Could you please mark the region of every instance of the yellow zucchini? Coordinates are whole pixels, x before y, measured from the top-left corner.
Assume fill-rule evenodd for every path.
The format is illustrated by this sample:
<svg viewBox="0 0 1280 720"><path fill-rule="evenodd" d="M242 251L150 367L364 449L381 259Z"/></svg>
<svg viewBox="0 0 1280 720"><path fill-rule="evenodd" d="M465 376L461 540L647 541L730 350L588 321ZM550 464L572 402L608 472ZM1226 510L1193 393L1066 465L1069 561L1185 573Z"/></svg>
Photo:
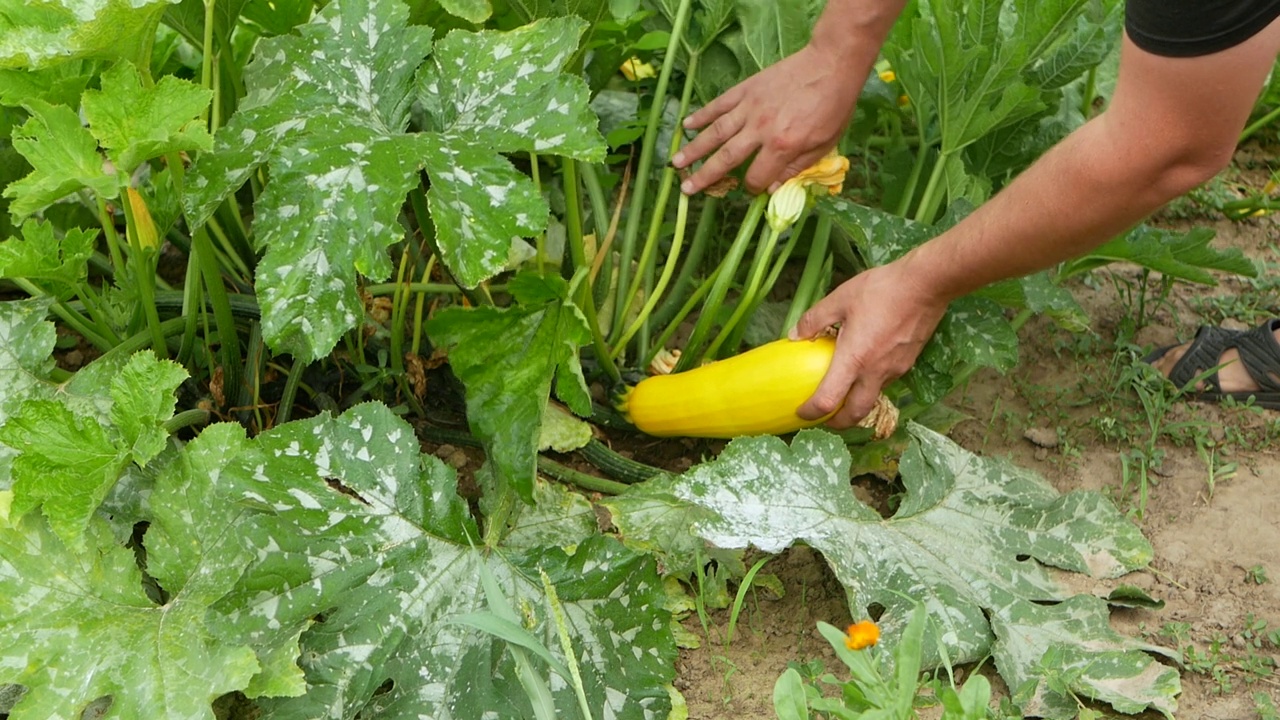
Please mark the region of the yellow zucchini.
<svg viewBox="0 0 1280 720"><path fill-rule="evenodd" d="M815 420L804 420L795 413L814 392L830 366L835 350L835 339L826 336L807 341L781 340L766 344L740 355L711 363L687 372L649 377L628 391L621 408L637 428L650 435L719 438L730 438L745 435L781 434L820 424L831 416Z"/></svg>

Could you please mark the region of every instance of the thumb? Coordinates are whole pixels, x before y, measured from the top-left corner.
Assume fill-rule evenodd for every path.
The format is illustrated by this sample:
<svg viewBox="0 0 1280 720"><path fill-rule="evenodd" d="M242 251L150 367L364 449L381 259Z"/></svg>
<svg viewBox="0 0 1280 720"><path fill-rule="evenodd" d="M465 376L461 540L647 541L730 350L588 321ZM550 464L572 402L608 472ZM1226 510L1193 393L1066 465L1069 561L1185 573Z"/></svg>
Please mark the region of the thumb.
<svg viewBox="0 0 1280 720"><path fill-rule="evenodd" d="M834 292L826 296L806 312L802 316L796 325L789 330L788 337L792 340L811 339L823 333L827 328L844 319L844 314L840 304L836 298Z"/></svg>

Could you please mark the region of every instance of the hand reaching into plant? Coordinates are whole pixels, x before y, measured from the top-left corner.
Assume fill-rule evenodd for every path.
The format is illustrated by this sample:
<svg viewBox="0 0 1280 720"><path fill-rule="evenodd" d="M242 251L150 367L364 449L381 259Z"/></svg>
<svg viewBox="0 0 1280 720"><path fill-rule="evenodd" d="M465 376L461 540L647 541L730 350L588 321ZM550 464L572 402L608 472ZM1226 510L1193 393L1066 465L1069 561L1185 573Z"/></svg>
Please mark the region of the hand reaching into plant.
<svg viewBox="0 0 1280 720"><path fill-rule="evenodd" d="M836 354L830 369L814 394L797 412L805 419L820 418L840 408L827 424L838 429L852 427L872 410L882 387L909 370L946 311L947 301L937 297L908 270L908 257L898 261L868 270L845 282L805 313L790 334L792 340L815 337L831 326L839 325Z"/></svg>
<svg viewBox="0 0 1280 720"><path fill-rule="evenodd" d="M684 126L703 131L671 160L676 167L683 168L711 153L710 158L681 185L686 194L696 193L720 179L755 154L746 176L747 188L756 194L790 177L817 161L837 142L850 117L865 76L852 77L838 55L811 45L745 80L687 118Z"/></svg>
<svg viewBox="0 0 1280 720"><path fill-rule="evenodd" d="M754 194L770 189L814 163L836 145L854 110L855 104L887 33L901 11L906 0L832 0L815 26L812 40L803 49L743 81L685 119L685 127L702 132L671 160L677 168L684 168L709 155L709 159L681 185L686 195L700 192L755 155L745 177L747 188Z"/></svg>

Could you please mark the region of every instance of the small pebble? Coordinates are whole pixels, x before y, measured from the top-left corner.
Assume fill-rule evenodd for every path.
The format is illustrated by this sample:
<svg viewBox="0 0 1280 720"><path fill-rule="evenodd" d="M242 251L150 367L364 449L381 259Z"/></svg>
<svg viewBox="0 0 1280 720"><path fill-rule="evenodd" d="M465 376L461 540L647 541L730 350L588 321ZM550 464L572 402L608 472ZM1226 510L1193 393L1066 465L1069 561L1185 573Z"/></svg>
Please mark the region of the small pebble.
<svg viewBox="0 0 1280 720"><path fill-rule="evenodd" d="M1048 460L1049 452L1045 447L1040 447L1035 450L1034 455L1035 460L1042 462Z"/></svg>
<svg viewBox="0 0 1280 720"><path fill-rule="evenodd" d="M1053 429L1044 427L1038 428L1029 428L1024 433L1024 438L1040 448L1056 448L1059 444L1059 440L1057 431Z"/></svg>

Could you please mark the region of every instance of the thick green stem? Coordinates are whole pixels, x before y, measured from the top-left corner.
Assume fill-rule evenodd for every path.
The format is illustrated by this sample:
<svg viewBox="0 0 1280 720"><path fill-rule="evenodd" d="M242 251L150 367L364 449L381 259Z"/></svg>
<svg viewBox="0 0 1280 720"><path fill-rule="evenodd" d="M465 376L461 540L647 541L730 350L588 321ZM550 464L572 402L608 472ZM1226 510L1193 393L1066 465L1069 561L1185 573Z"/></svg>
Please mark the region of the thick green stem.
<svg viewBox="0 0 1280 720"><path fill-rule="evenodd" d="M212 46L215 23L215 12L216 0L205 0L205 9L203 43L203 51L201 71L201 82L203 87L208 90L213 91L213 62L214 52ZM207 106L200 116L208 128L209 109ZM214 97L216 102L217 95L215 92ZM214 118L218 117L214 112Z"/></svg>
<svg viewBox="0 0 1280 720"><path fill-rule="evenodd" d="M651 296L653 289L647 287L652 275L657 250L671 192L676 183L676 170L668 165L663 172L659 191L650 220L650 226L638 265L639 275L646 279L646 286ZM690 58L679 108L676 119L677 131L673 133L668 156L674 155L680 147L682 136L678 129L687 111L692 97L694 73L698 62L698 55L694 54ZM618 301L624 303L617 317L625 321L639 292L634 289L624 295L618 295ZM619 345L625 345L624 341L616 341L614 351L616 356ZM613 329L617 332L622 326L616 324ZM647 344L647 330L644 341L641 345ZM641 329L648 328L642 323ZM619 289L623 288L620 282Z"/></svg>
<svg viewBox="0 0 1280 720"><path fill-rule="evenodd" d="M646 303L633 323L624 333L613 348L613 355L616 357L621 354L630 340L640 328L648 323L649 317L670 280L678 261L687 223L689 197L681 192L678 199L677 217L674 235L668 256L657 284L650 293Z"/></svg>
<svg viewBox="0 0 1280 720"><path fill-rule="evenodd" d="M649 352L644 356L639 364L640 367L647 367L660 350L670 341L686 318L708 293L724 268L723 264L713 271L694 291L666 325L666 329L656 340Z"/></svg>
<svg viewBox="0 0 1280 720"><path fill-rule="evenodd" d="M103 228L106 238L115 276L118 282L122 284L127 276L126 266L121 247L119 236L112 217L108 210L104 199L97 195L97 202L99 221Z"/></svg>
<svg viewBox="0 0 1280 720"><path fill-rule="evenodd" d="M516 492L509 484L502 482L498 488L499 495L494 506L494 510L486 516L483 541L487 548L496 548L508 532L508 525L517 511L520 502Z"/></svg>
<svg viewBox="0 0 1280 720"><path fill-rule="evenodd" d="M945 175L945 168L950 155L942 151L939 155L914 218L918 222L931 223L936 215L941 198L940 189L942 179Z"/></svg>
<svg viewBox="0 0 1280 720"><path fill-rule="evenodd" d="M709 344L705 356L714 359L723 344L750 310L761 287L766 269L770 263L773 250L780 236L780 232L775 228L770 227L766 241L760 246L749 273L747 282L733 312L713 341Z"/></svg>
<svg viewBox="0 0 1280 720"><path fill-rule="evenodd" d="M389 329L390 335L391 367L393 372L398 375L404 373L404 362L403 355L405 319L409 302L411 291L405 287L404 279L409 265L410 253L406 243L406 247L402 251L396 279L397 291L393 293L393 303Z"/></svg>
<svg viewBox="0 0 1280 720"><path fill-rule="evenodd" d="M295 357L293 364L288 374L281 399L279 404L275 422L277 426L289 422L293 406L303 373L308 365L302 359Z"/></svg>
<svg viewBox="0 0 1280 720"><path fill-rule="evenodd" d="M681 0L673 22L670 38L656 86L643 138L640 159L635 173L636 183L632 196L629 213L621 244L615 312L611 327L618 328L624 324L623 299L631 293L630 272L641 221L644 216L649 175L667 96L667 89L682 39L689 19L692 0ZM677 135L681 132L678 126L674 131Z"/></svg>
<svg viewBox="0 0 1280 720"><path fill-rule="evenodd" d="M797 243L799 236L798 232L792 234L775 260L771 269L765 280L763 285L750 300L745 316L751 318L763 303L768 293L776 284ZM748 322L742 321L736 325L723 346L728 352L736 349L741 343L747 327Z"/></svg>
<svg viewBox="0 0 1280 720"><path fill-rule="evenodd" d="M578 178L578 165L576 160L565 158L563 166L563 179L566 204L566 226L567 242L574 273L588 273L590 265L586 256ZM620 373L609 353L608 345L600 325L591 285L585 274L575 300L585 314L592 336L593 351L601 367L614 382L620 381Z"/></svg>
<svg viewBox="0 0 1280 720"><path fill-rule="evenodd" d="M582 183L586 190L591 207L593 224L595 228L596 241L598 250L607 235L610 221L610 216L606 197L598 176L593 165L584 162L578 169L581 173Z"/></svg>
<svg viewBox="0 0 1280 720"><path fill-rule="evenodd" d="M930 148L929 144L921 143L917 151L915 160L905 188L894 213L902 217L907 217L914 197Z"/></svg>
<svg viewBox="0 0 1280 720"><path fill-rule="evenodd" d="M737 273L737 268L749 245L766 207L769 196L762 193L753 200L711 290L692 334L676 367L677 372L696 367L702 355L701 349L715 323L715 317L719 310Z"/></svg>
<svg viewBox="0 0 1280 720"><path fill-rule="evenodd" d="M209 420L210 414L209 410L195 409L190 409L176 414L163 424L163 428L166 433L171 434L187 427L206 424Z"/></svg>
<svg viewBox="0 0 1280 720"><path fill-rule="evenodd" d="M665 326L684 301L690 285L701 263L706 249L710 244L709 240L719 217L718 212L719 198L709 196L704 202L701 215L685 259L681 264L680 272L673 283L669 292L651 317L651 322L658 326Z"/></svg>
<svg viewBox="0 0 1280 720"><path fill-rule="evenodd" d="M73 329L84 337L86 341L105 352L109 351L117 344L102 335L94 329L94 324L73 308L69 307L65 302L55 297L50 309ZM39 297L46 294L35 284L24 278L11 278L12 283L33 297Z"/></svg>
<svg viewBox="0 0 1280 720"><path fill-rule="evenodd" d="M1259 131L1280 117L1280 107L1277 107L1244 129L1239 137L1238 144L1242 144Z"/></svg>
<svg viewBox="0 0 1280 720"><path fill-rule="evenodd" d="M213 312L220 343L219 352L224 375L224 386L229 391L227 395L233 397L240 387L242 360L240 341L236 331L235 319L212 244L207 232L202 226L194 232L192 240L200 265L200 270Z"/></svg>
<svg viewBox="0 0 1280 720"><path fill-rule="evenodd" d="M555 479L572 484L589 491L613 495L621 494L630 487L626 484L597 477L579 472L561 464L543 457L539 457L537 463L540 472Z"/></svg>
<svg viewBox="0 0 1280 720"><path fill-rule="evenodd" d="M102 355L99 359L119 357L126 357L150 346L153 342L151 330L145 330L126 338ZM165 337L169 337L179 334L183 330L186 321L184 317L175 317L161 323L161 330Z"/></svg>
<svg viewBox="0 0 1280 720"><path fill-rule="evenodd" d="M823 289L819 286L824 266L828 256L828 248L833 225L832 217L827 214L820 214L803 271L791 304L781 329L780 337L786 337L792 327L798 323L800 318L814 302L815 295Z"/></svg>

